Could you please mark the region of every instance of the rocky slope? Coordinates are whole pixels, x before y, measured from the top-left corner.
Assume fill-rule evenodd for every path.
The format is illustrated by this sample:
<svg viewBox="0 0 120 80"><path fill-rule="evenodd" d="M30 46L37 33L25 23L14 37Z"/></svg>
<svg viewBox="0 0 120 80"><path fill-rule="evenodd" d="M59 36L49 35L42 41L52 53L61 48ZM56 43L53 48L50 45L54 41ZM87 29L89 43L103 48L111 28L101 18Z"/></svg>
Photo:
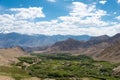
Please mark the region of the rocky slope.
<svg viewBox="0 0 120 80"><path fill-rule="evenodd" d="M64 50L62 51L69 50L75 50L80 48L78 47L83 47L84 45L84 41L80 41L70 38L65 41L56 42L55 44L50 47L57 50Z"/></svg>
<svg viewBox="0 0 120 80"><path fill-rule="evenodd" d="M86 41L80 41L72 39L68 39L68 40L55 43L53 46L49 47L46 51L50 53L50 52L53 53L60 52L67 53L76 54L80 55L78 54L82 54L95 58L93 59L102 60L114 62L120 62L120 33L116 34L115 36L111 37L109 37L105 35L97 37L91 38L90 40Z"/></svg>
<svg viewBox="0 0 120 80"><path fill-rule="evenodd" d="M17 57L26 56L30 56L19 47L15 47L13 48L5 48L7 49L3 48L5 49L0 49L0 65L8 65L14 63L18 61L17 58Z"/></svg>
<svg viewBox="0 0 120 80"><path fill-rule="evenodd" d="M108 60L116 62L119 62L120 60L120 40L118 41L117 41L114 43L113 43L108 47L103 50L97 57L101 59L102 60L106 60L107 61Z"/></svg>
<svg viewBox="0 0 120 80"><path fill-rule="evenodd" d="M90 47L96 46L102 43L104 45L103 43L107 44L109 39L109 37L107 36L103 36L105 35L97 37L92 37L90 40L86 41L80 41L70 38L64 41L61 41L57 42L50 47L49 50L53 50L51 49L55 50L53 49L60 51L62 50L63 51L69 50L67 51L72 50L77 50L82 48L86 49ZM101 44L101 46L102 46L102 45Z"/></svg>

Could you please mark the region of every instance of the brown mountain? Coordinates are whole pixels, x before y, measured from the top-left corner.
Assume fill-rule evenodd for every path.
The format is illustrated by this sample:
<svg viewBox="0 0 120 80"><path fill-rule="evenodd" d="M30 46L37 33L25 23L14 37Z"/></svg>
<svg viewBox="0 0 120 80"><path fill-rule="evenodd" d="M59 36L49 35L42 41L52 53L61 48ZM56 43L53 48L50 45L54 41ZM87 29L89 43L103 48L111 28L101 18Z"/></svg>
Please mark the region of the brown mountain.
<svg viewBox="0 0 120 80"><path fill-rule="evenodd" d="M102 35L102 36L95 37L91 37L89 41L104 41L109 39L110 37L106 35Z"/></svg>
<svg viewBox="0 0 120 80"><path fill-rule="evenodd" d="M101 60L106 60L106 61L109 60L109 61L120 62L120 36L118 37L118 34L113 37L112 38L111 40L113 42L109 43L109 46L105 48L101 53L101 54L96 57L100 58ZM120 34L119 35L120 35Z"/></svg>
<svg viewBox="0 0 120 80"><path fill-rule="evenodd" d="M13 48L5 48L7 49L3 48L5 49L0 49L0 65L8 65L14 63L18 61L17 58L18 57L24 56L28 56L28 54L27 53L23 51L24 50L19 47L15 47Z"/></svg>
<svg viewBox="0 0 120 80"><path fill-rule="evenodd" d="M75 50L80 48L78 47L83 47L85 42L84 41L80 41L70 38L65 41L56 42L55 44L50 47L57 50L64 50L62 51L69 50Z"/></svg>
<svg viewBox="0 0 120 80"><path fill-rule="evenodd" d="M64 51L69 50L67 51L72 50L77 50L81 48L88 48L92 46L94 46L103 42L105 42L110 38L108 36L104 35L102 36L97 37L93 37L88 41L80 41L70 38L64 41L57 42L50 47L49 49L52 50L57 50L62 51L60 50Z"/></svg>
<svg viewBox="0 0 120 80"><path fill-rule="evenodd" d="M106 35L102 35L102 36L95 37L91 37L90 40L85 43L85 47L89 47L99 44L103 42L109 42L107 41L111 38L110 37Z"/></svg>
<svg viewBox="0 0 120 80"><path fill-rule="evenodd" d="M47 53L48 52L54 53L59 52L75 54L82 54L95 58L93 59L102 60L116 62L120 62L120 33L116 34L115 36L111 37L109 37L105 35L97 37L94 37L92 38L88 41L80 41L72 39L69 39L65 41L61 41L56 43L52 46L47 49Z"/></svg>

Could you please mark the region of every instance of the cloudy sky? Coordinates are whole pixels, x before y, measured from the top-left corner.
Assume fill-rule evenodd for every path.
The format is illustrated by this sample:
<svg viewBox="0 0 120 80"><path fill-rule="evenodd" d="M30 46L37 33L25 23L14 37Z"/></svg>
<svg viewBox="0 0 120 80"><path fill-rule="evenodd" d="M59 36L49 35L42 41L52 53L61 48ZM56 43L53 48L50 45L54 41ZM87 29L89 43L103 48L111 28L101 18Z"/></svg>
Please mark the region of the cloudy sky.
<svg viewBox="0 0 120 80"><path fill-rule="evenodd" d="M55 35L59 34L64 35L90 35L94 36L105 35L105 34L111 36L115 34L120 32L120 0L0 0L0 33L5 33L16 32L18 33L31 35L36 34Z"/></svg>

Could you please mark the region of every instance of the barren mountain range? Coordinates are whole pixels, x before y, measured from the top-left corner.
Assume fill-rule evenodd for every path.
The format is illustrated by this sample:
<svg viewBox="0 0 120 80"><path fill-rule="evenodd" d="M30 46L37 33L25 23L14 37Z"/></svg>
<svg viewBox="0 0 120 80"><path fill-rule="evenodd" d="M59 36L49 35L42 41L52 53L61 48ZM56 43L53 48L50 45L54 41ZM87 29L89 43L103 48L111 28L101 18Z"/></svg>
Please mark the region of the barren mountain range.
<svg viewBox="0 0 120 80"><path fill-rule="evenodd" d="M115 35L111 37L110 37L106 35L96 37L92 37L89 39L84 40L83 39L83 38L78 37L75 37L74 39L70 37L71 38L67 37L66 39L68 40L58 41L53 44L53 46L51 43L50 47L44 47L46 48L40 46L40 47L24 48L26 51L30 51L30 50L35 52L36 53L44 53L42 52L47 53L69 53L75 55L86 55L91 57L97 60L102 60L114 62L120 62L120 33L119 33ZM3 63L7 57L8 60L5 61L9 61L7 62L11 61L9 58L17 57L17 55L20 56L25 53L21 48L17 47L16 48L0 49L0 53L1 61L3 60ZM14 36L17 34L13 33L8 35L11 35L9 37L9 41L7 37L6 40L11 42L10 45L17 43L15 42L18 42L22 41L21 39L20 41L18 40L22 38L17 36L17 38ZM30 41L28 37L27 39L23 39L24 40L26 40L26 42L32 44L30 43L34 43L34 39L32 42L28 42ZM0 41L2 42L3 37L4 37L6 36L0 36L1 37ZM4 58L4 55L5 55L9 56ZM5 37L4 40L7 43L4 43L9 45L5 40ZM78 38L81 39L83 40L80 40L78 40ZM17 44L16 45L20 46L21 45ZM23 43L22 47L24 45ZM12 34L12 39L11 37ZM7 35L9 34L5 34ZM25 36L23 37L25 38ZM2 44L4 44L3 42ZM4 54L2 53L6 53ZM16 39L13 39L14 38Z"/></svg>
<svg viewBox="0 0 120 80"><path fill-rule="evenodd" d="M120 33L119 33L114 36L113 37L109 37L106 35L101 36L97 37L92 37L90 40L86 41L80 41L73 39L70 38L65 41L56 42L55 44L48 48L45 52L53 53L57 53L61 52L65 53L69 53L77 55L81 54L82 55L86 55L92 57L97 60L102 60L114 62L120 62Z"/></svg>
<svg viewBox="0 0 120 80"><path fill-rule="evenodd" d="M0 33L0 48L7 48L15 46L18 46L26 48L29 47L27 48L35 47L33 48L38 47L44 47L53 45L55 42L66 40L66 39L71 38L78 40L85 40L85 41L90 39L91 36L83 35L79 36L65 35L55 35L51 36L45 35L30 35L15 33L8 33L6 34Z"/></svg>

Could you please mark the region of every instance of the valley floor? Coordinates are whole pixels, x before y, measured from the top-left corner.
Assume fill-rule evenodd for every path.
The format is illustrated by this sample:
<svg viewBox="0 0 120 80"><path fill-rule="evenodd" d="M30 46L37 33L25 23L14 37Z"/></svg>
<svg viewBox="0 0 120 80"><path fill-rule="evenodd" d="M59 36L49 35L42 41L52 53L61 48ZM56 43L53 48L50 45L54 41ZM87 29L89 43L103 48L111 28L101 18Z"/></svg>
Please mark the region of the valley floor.
<svg viewBox="0 0 120 80"><path fill-rule="evenodd" d="M104 61L96 61L89 57L82 55L72 56L74 55L59 53L61 54L32 54L32 56L24 57L20 57L18 58L19 62L15 64L13 64L9 67L10 66L0 66L0 79L5 80L120 80L120 75L118 71L117 74L114 70L116 67L120 65L120 63L112 63Z"/></svg>

